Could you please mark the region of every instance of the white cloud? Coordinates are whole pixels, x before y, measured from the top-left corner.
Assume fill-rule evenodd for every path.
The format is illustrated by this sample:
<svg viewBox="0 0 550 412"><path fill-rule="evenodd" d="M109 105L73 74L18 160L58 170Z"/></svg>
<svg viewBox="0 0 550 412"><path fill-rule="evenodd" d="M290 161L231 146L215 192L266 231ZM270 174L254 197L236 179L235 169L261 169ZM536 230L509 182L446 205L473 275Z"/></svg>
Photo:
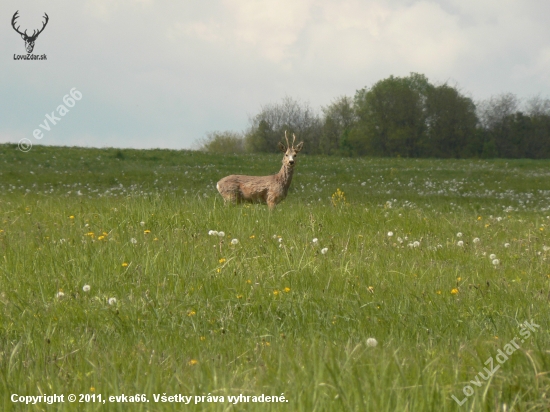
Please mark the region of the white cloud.
<svg viewBox="0 0 550 412"><path fill-rule="evenodd" d="M13 0L5 0L0 8L0 21L9 22L15 10L20 10L21 24L31 27L40 23L44 10L50 15L50 22L36 42L36 53L48 53L48 62L25 62L9 60L14 53L24 53L23 42L7 23L0 26L4 41L0 45L4 82L0 83L0 107L7 108L7 116L0 126L1 139L26 137L74 86L83 92L84 98L42 143L51 144L72 142L90 144L108 142L121 146L146 146L188 147L208 131L224 129L242 130L261 105L275 102L288 95L308 101L315 107L326 104L339 95L352 95L358 89L392 75L404 76L413 71L423 73L433 82L455 81L474 98L485 98L497 93L512 92L523 98L535 94L550 96L550 29L546 18L550 13L550 3L533 0L515 1L479 0L407 0L377 1L345 0L293 1L217 0L210 2L162 2L158 0L89 0L79 3L63 0L49 4L33 0L23 3Z"/></svg>

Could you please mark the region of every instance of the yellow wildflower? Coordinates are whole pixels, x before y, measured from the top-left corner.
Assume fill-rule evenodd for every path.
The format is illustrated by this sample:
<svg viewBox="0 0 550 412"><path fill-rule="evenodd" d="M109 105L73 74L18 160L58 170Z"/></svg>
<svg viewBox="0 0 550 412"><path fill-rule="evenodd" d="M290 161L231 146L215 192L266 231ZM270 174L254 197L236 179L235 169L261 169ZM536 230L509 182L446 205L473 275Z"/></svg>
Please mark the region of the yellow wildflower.
<svg viewBox="0 0 550 412"><path fill-rule="evenodd" d="M451 294L455 295L458 294L459 290L457 288L453 288L451 291Z"/></svg>
<svg viewBox="0 0 550 412"><path fill-rule="evenodd" d="M127 267L128 265L128 263L124 262L123 264L122 262L122 267Z"/></svg>
<svg viewBox="0 0 550 412"><path fill-rule="evenodd" d="M192 359L187 363L191 366L195 366L194 365L198 364L198 361L194 359Z"/></svg>
<svg viewBox="0 0 550 412"><path fill-rule="evenodd" d="M222 264L226 262L226 259L225 258L221 258L220 260L219 258L219 263Z"/></svg>
<svg viewBox="0 0 550 412"><path fill-rule="evenodd" d="M285 287L284 290L285 294L286 293L290 292L291 289L289 287Z"/></svg>

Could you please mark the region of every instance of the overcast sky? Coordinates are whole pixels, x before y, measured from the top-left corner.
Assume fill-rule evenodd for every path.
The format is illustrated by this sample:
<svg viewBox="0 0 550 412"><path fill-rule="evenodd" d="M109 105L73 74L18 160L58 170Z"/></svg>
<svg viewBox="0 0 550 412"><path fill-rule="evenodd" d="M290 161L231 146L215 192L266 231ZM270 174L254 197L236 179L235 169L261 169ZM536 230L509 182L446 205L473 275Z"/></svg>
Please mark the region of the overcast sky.
<svg viewBox="0 0 550 412"><path fill-rule="evenodd" d="M353 96L355 92L391 75L406 76L411 72L424 73L432 83L458 85L465 94L477 101L508 91L524 99L535 95L550 98L550 0L443 0L435 1L391 0L387 1L355 0L230 0L186 1L130 0L28 1L2 0L0 6L0 142L16 142L27 137L33 144L188 149L208 132L219 130L244 130L262 105L279 102L288 95L319 109L341 95ZM11 26L11 19L17 9L19 13L18 25L31 33L42 26L44 11L49 15L49 23L37 39L33 54L47 54L46 61L14 61L14 55L26 55L24 42ZM73 87L82 93L82 99L38 140L32 134L59 105Z"/></svg>

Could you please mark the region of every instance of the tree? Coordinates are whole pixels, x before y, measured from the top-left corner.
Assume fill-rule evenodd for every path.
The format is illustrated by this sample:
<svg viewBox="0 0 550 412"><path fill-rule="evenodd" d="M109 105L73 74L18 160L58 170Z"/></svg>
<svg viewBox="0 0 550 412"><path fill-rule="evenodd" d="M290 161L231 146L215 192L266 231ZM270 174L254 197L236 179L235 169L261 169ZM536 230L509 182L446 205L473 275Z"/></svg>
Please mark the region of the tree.
<svg viewBox="0 0 550 412"><path fill-rule="evenodd" d="M340 153L341 154L349 155L349 133L355 126L357 122L357 118L354 107L353 99L347 96L343 96L336 99L329 105L322 108L324 117L323 122L322 133L320 143L320 151L325 154L331 155Z"/></svg>
<svg viewBox="0 0 550 412"><path fill-rule="evenodd" d="M285 130L291 137L294 132L299 141L304 141L304 153L319 153L319 143L321 132L321 122L319 118L308 103L303 103L286 96L280 104L273 104L262 106L260 113L251 118L251 126L246 136L247 141L258 141L258 133L262 133L260 138L265 141L265 145L262 150L269 152L278 152L277 143L284 139ZM257 151L257 146L252 145L251 148Z"/></svg>
<svg viewBox="0 0 550 412"><path fill-rule="evenodd" d="M223 132L212 132L208 133L206 138L199 142L200 146L199 150L214 153L224 154L225 153L244 153L244 140L242 134L229 131L225 131Z"/></svg>
<svg viewBox="0 0 550 412"><path fill-rule="evenodd" d="M445 84L430 88L427 94L426 105L426 129L425 138L422 143L422 154L431 157L450 158L469 157L478 153L479 147L476 137L476 127L478 122L475 105L471 99L461 95L458 90Z"/></svg>
<svg viewBox="0 0 550 412"><path fill-rule="evenodd" d="M253 130L245 136L245 143L246 151L252 153L269 152L268 145L272 131L271 127L267 121L262 119L259 124L257 129Z"/></svg>
<svg viewBox="0 0 550 412"><path fill-rule="evenodd" d="M356 155L372 154L382 156L393 156L416 157L420 155L420 142L425 131L426 123L425 103L428 92L432 87L425 76L414 73L408 77L402 78L393 76L378 82L370 89L365 88L357 91L355 97L355 104L358 121L357 127L350 136L350 142Z"/></svg>

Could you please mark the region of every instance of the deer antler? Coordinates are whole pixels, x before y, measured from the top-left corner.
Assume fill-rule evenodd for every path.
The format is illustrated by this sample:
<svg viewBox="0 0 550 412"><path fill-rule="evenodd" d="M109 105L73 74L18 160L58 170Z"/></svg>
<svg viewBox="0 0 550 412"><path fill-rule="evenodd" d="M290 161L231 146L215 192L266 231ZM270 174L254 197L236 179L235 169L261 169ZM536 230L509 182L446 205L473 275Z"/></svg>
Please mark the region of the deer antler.
<svg viewBox="0 0 550 412"><path fill-rule="evenodd" d="M16 22L17 18L19 18L18 12L17 10L12 19L12 26L17 33L18 33L26 38L31 40L36 38L45 28L49 20L49 16L45 12L44 14L45 22L43 22L43 27L39 30L34 30L32 35L30 37L27 33L26 29L25 32L18 31L20 26L15 27Z"/></svg>
<svg viewBox="0 0 550 412"><path fill-rule="evenodd" d="M36 30L33 31L33 35L30 37L34 38L36 37L43 31L47 24L49 20L48 14L44 13L45 21L43 24L42 30L41 28L35 35L35 32Z"/></svg>
<svg viewBox="0 0 550 412"><path fill-rule="evenodd" d="M293 132L293 141L292 146L294 149L294 145L296 138L295 134Z"/></svg>
<svg viewBox="0 0 550 412"><path fill-rule="evenodd" d="M285 139L287 143L287 150L290 146L287 136L287 132L285 129Z"/></svg>
<svg viewBox="0 0 550 412"><path fill-rule="evenodd" d="M20 26L19 26L16 28L15 26L16 20L19 16L18 15L18 11L15 11L17 12L13 15L12 22L12 26L16 32L23 36L27 36L25 30L25 33L22 33L19 29Z"/></svg>

